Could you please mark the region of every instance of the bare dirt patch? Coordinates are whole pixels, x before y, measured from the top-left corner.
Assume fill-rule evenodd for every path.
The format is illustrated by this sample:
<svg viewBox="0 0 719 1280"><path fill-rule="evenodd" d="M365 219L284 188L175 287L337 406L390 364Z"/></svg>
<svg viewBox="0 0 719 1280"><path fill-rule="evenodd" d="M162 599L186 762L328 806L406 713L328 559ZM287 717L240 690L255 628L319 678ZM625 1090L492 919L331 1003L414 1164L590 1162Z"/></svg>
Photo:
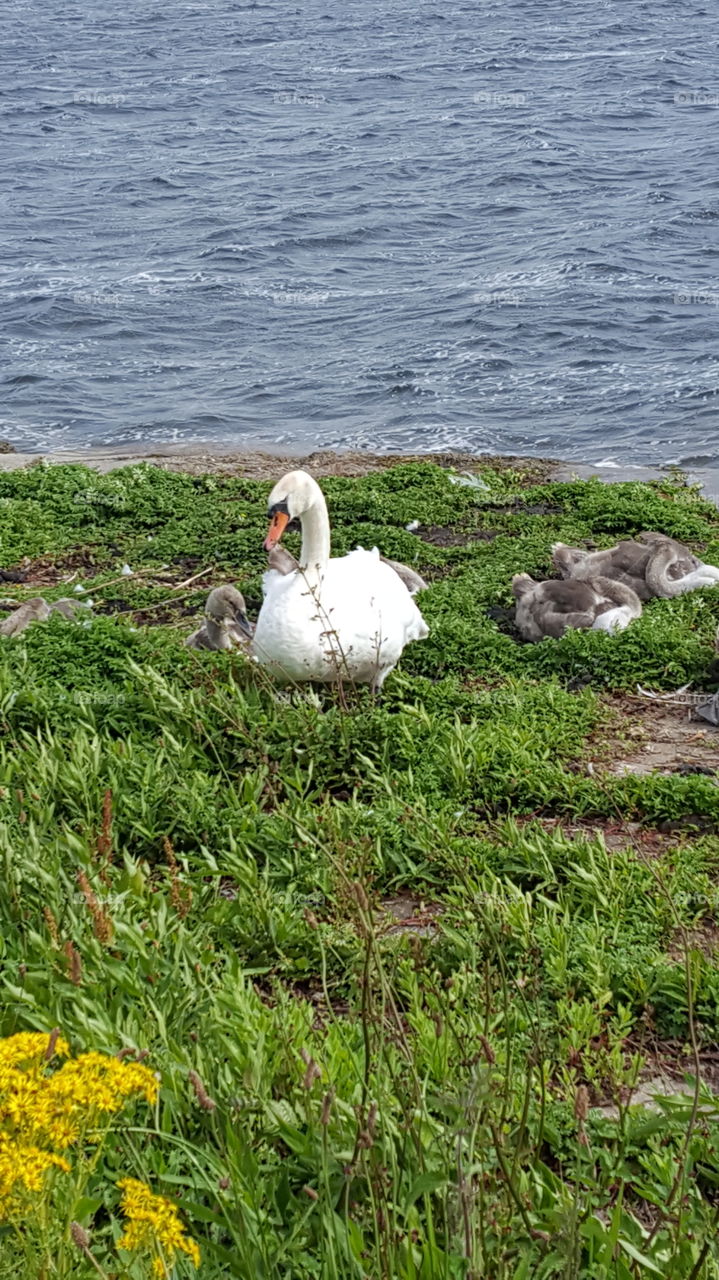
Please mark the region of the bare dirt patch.
<svg viewBox="0 0 719 1280"><path fill-rule="evenodd" d="M409 893L405 892L384 900L381 904L381 915L380 919L382 931L387 935L393 935L410 933L420 936L432 936L436 934L437 928L436 921L442 910L438 904L429 904Z"/></svg>
<svg viewBox="0 0 719 1280"><path fill-rule="evenodd" d="M60 555L43 557L23 563L21 583L25 586L42 586L69 585L80 579L92 579L103 573L111 572L117 561L122 559L122 554L118 549L110 548L112 567L108 563L108 558L103 547L101 557L94 554L91 546ZM174 557L171 563L161 567L151 567L118 573L116 569L112 577L106 582L93 584L93 593L103 593L107 588L120 582L139 585L169 588L189 586L197 580L201 588L205 580L209 582L216 566L209 565L198 573L202 562L198 556Z"/></svg>
<svg viewBox="0 0 719 1280"><path fill-rule="evenodd" d="M644 826L638 822L630 821L589 819L578 821L570 821L563 818L537 818L531 820L539 823L548 832L553 832L559 829L570 839L594 840L601 837L608 851L617 852L627 849L633 849L648 857L655 858L660 856L668 849L676 846L680 841L679 834Z"/></svg>
<svg viewBox="0 0 719 1280"><path fill-rule="evenodd" d="M631 1092L623 1090L623 1105L641 1106L651 1111L660 1111L659 1099L680 1095L690 1096L694 1093L693 1083L686 1078L695 1076L697 1065L686 1041L672 1040L647 1040L631 1037L626 1043L626 1049L640 1053L645 1062L635 1089ZM715 1094L719 1093L719 1051L713 1043L698 1049L699 1073L702 1084L707 1087ZM619 1118L619 1109L612 1100L598 1100L593 1109L610 1118ZM705 1108L705 1104L700 1104L700 1114Z"/></svg>
<svg viewBox="0 0 719 1280"><path fill-rule="evenodd" d="M476 471L482 467L491 467L494 471L513 470L521 472L523 484L537 484L546 479L557 464L549 460L519 457L501 457L448 452L413 454L371 454L360 451L337 452L328 450L320 450L289 461L308 470L316 477L358 477L392 468L401 463L431 463L445 468ZM182 455L153 455L146 458L132 458L132 462L144 460L167 469L197 475L209 473L261 480L275 480L289 460L285 457L260 452L230 453L199 451Z"/></svg>
<svg viewBox="0 0 719 1280"><path fill-rule="evenodd" d="M426 529L419 528L416 535L424 542L441 547L450 547L469 544L474 541L490 542L500 535L500 530L489 531L483 530L459 530L453 526L436 526Z"/></svg>
<svg viewBox="0 0 719 1280"><path fill-rule="evenodd" d="M534 504L529 504L519 501L514 502L493 508L505 514L542 516L562 514L559 507L544 503Z"/></svg>
<svg viewBox="0 0 719 1280"><path fill-rule="evenodd" d="M96 554L90 545L61 554L43 556L32 561L24 560L18 569L13 571L18 575L14 580L28 587L38 587L70 584L81 577L94 577L103 567L107 568L107 551L103 549Z"/></svg>
<svg viewBox="0 0 719 1280"><path fill-rule="evenodd" d="M686 931L686 937L681 931L677 931L667 947L667 955L674 961L679 962L684 960L686 945L691 950L699 952L707 959L714 959L719 948L719 927L712 919L707 919Z"/></svg>
<svg viewBox="0 0 719 1280"><path fill-rule="evenodd" d="M25 562L12 580L40 595L48 588L66 587L71 595L81 583L85 588L84 600L92 594L92 610L95 615L117 616L137 626L175 625L200 616L201 610L189 601L199 593L205 595L214 587L222 584L232 576L221 572L214 564L200 569L202 562L196 557L175 557L170 565L163 567L140 569L130 574L114 572L106 582L89 582L98 575L109 571L107 556L99 557L92 546ZM149 602L145 605L136 605L118 590L120 583L127 586L160 590L168 593L165 599ZM0 597L0 611L16 608L20 600ZM119 549L112 548L114 566L123 558Z"/></svg>
<svg viewBox="0 0 719 1280"><path fill-rule="evenodd" d="M641 776L652 774L700 773L715 776L719 767L719 729L692 717L691 708L680 705L657 703L638 697L624 696L610 700L618 713L617 723L625 726L615 739L607 744L605 756L609 755L608 772L618 776L633 774Z"/></svg>
<svg viewBox="0 0 719 1280"><path fill-rule="evenodd" d="M44 460L53 464L81 463L103 473L125 466L146 462L164 469L195 475L214 474L261 480L273 480L291 466L307 468L316 476L359 476L393 467L400 463L430 462L446 468L469 470L490 467L496 471L511 470L522 474L524 484L538 484L547 479L560 464L556 460L455 452L396 454L374 454L357 451L340 452L321 450L309 454L235 449L196 445L143 448L139 447L69 451L47 455ZM39 463L39 455L13 453L6 456L0 469L8 470Z"/></svg>

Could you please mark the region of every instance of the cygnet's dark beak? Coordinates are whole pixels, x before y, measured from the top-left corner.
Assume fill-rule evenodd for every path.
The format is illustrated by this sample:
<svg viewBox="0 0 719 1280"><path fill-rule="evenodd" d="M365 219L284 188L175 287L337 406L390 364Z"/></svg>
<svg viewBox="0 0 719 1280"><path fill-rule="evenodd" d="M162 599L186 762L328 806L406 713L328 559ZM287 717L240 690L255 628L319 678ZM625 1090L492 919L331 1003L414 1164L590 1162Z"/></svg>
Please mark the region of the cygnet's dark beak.
<svg viewBox="0 0 719 1280"><path fill-rule="evenodd" d="M242 632L249 637L252 637L253 633L252 625L244 612L237 610L235 613L235 619L238 626Z"/></svg>

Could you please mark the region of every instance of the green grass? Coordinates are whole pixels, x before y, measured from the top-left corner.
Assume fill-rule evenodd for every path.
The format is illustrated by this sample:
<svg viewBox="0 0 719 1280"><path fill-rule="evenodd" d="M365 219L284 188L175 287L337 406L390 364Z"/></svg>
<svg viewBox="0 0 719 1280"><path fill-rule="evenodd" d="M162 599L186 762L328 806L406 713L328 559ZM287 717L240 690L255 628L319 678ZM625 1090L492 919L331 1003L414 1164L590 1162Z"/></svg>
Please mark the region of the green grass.
<svg viewBox="0 0 719 1280"><path fill-rule="evenodd" d="M1 1034L60 1026L76 1050L146 1049L162 1080L158 1113L121 1126L96 1178L96 1196L75 1209L109 1275L117 1217L111 1181L130 1173L178 1201L203 1253L202 1277L274 1280L381 1280L718 1277L719 1111L706 1085L665 1100L658 1112L627 1107L635 1081L668 1058L680 1075L719 1039L719 973L710 940L719 905L719 793L714 776L616 776L600 763L624 728L610 694L710 681L719 592L651 602L638 622L619 636L579 632L534 646L518 643L510 622L512 573L547 574L551 542L593 539L599 546L653 527L686 541L719 563L719 514L681 484L533 484L514 471L482 471L483 488L451 483L447 472L426 463L325 483L337 554L362 544L414 565L431 583L420 602L432 635L408 650L377 701L365 691L276 693L243 657L185 650L182 643L212 584L236 581L254 613L260 605L267 484L133 467L102 476L72 465L0 474L0 568L25 567L27 583L2 583L2 596L58 598L83 585L95 616L73 625L56 618L0 645ZM410 896L426 930L394 929L384 903ZM77 882L84 871L113 927L104 942ZM0 1278L22 1275L11 1230L0 1227ZM640 823L623 848L605 847L602 824ZM679 832L646 852L640 835L666 824ZM202 1109L188 1077L196 1070L216 1108ZM95 1275L80 1253L62 1276Z"/></svg>

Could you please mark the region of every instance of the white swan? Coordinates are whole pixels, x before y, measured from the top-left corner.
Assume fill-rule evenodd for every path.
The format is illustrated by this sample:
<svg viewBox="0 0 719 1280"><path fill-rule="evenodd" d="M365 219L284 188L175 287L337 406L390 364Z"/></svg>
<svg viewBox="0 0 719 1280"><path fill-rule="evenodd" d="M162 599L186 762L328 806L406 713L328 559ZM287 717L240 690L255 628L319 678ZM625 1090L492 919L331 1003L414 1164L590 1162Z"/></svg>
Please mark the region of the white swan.
<svg viewBox="0 0 719 1280"><path fill-rule="evenodd" d="M406 644L426 637L430 632L412 597L394 570L380 560L379 551L358 549L341 558L330 559L330 528L326 504L321 489L310 475L300 470L286 474L275 486L267 503L271 522L264 548L271 553L291 519L298 518L302 529L302 546L298 568L288 573L286 562L276 569L271 566L264 579L265 597L256 626L253 652L259 662L284 681L356 682L378 689L399 660Z"/></svg>
<svg viewBox="0 0 719 1280"><path fill-rule="evenodd" d="M518 574L512 578L512 589L517 601L515 622L524 640L538 641L546 637L560 638L568 629L593 629L614 632L623 629L642 613L641 601L634 591L625 584L600 577L576 580L535 582L528 574Z"/></svg>

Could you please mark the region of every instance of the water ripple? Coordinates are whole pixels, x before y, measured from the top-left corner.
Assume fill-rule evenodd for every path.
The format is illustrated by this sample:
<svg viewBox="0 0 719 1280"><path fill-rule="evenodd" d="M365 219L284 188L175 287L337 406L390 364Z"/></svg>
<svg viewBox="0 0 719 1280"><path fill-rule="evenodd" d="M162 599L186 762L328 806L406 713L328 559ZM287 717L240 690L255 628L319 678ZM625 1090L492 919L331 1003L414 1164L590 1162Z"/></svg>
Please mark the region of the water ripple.
<svg viewBox="0 0 719 1280"><path fill-rule="evenodd" d="M0 15L5 66L0 103L7 141L2 153L3 437L30 448L169 440L258 441L322 447L490 449L629 463L719 459L717 328L719 324L719 181L716 161L719 87L713 50L719 37L719 13L694 0L585 6L580 0L486 0L478 24L476 0L450 0L440 8L423 0L351 0L343 6L185 0L172 8L131 0L114 10L101 0L6 0Z"/></svg>

